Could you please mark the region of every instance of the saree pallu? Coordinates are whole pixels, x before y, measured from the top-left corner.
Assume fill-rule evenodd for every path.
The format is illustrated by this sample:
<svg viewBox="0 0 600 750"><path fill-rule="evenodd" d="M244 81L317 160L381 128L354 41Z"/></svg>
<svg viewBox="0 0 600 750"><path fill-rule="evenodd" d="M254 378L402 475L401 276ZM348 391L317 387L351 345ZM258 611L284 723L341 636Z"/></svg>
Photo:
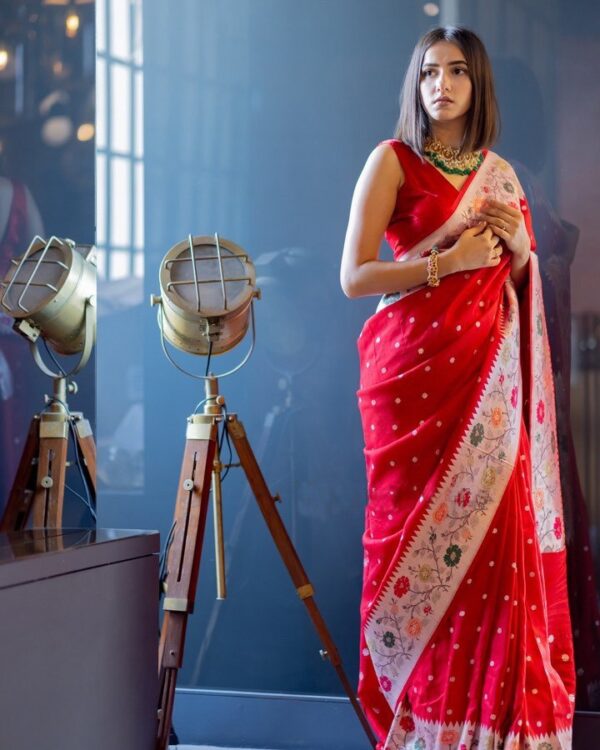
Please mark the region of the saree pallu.
<svg viewBox="0 0 600 750"><path fill-rule="evenodd" d="M565 551L552 374L537 257L531 252L527 282L518 297L510 276L510 252L504 249L500 266L446 276L438 288L419 287L391 297L365 324L358 341L361 376L358 398L364 433L368 491L364 539L365 563L361 616L361 657L358 694L384 750L566 750L570 749L575 680L566 580ZM401 260L422 256L434 244L447 249L463 230L479 221L481 201L489 196L527 211L525 197L510 164L488 151L481 166L430 232L403 254Z"/></svg>

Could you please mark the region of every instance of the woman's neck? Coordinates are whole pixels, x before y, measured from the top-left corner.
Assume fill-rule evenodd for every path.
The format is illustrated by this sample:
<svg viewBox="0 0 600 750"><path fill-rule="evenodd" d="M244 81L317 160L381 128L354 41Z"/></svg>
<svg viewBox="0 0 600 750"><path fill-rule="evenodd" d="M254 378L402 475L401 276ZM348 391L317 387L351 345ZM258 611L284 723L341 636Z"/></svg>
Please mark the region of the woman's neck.
<svg viewBox="0 0 600 750"><path fill-rule="evenodd" d="M439 124L441 123L435 123L431 125L431 134L433 138L448 146L455 148L460 148L462 144L464 135L464 130L462 126L455 123Z"/></svg>

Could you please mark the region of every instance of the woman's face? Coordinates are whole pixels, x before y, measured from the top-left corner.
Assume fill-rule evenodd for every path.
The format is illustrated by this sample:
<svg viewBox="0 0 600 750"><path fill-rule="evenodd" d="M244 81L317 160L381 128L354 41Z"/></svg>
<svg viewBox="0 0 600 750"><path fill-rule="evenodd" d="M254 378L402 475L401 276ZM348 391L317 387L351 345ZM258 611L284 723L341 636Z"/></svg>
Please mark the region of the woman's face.
<svg viewBox="0 0 600 750"><path fill-rule="evenodd" d="M472 84L465 56L457 45L441 40L429 47L425 54L421 70L420 91L422 104L432 123L447 123L462 120L466 123L466 116L471 104Z"/></svg>

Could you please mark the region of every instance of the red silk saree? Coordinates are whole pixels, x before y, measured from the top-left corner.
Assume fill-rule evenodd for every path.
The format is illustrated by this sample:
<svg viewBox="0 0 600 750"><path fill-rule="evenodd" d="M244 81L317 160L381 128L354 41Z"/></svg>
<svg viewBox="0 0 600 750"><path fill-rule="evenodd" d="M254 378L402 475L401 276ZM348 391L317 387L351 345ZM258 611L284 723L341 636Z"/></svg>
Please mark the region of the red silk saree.
<svg viewBox="0 0 600 750"><path fill-rule="evenodd" d="M527 283L518 295L510 278L510 252L505 249L499 266L446 276L437 288L422 286L383 299L376 313L366 321L358 341L361 375L358 396L364 435L368 490L364 539L365 564L361 613L361 658L358 694L384 750L566 750L570 748L575 678L566 582L565 551L552 374L537 257L532 252ZM401 142L390 141L407 174L386 236L399 262L424 255L436 243L442 250L451 246L462 231L480 220L478 209L487 196L521 208L535 249L525 197L511 165L490 150L460 190Z"/></svg>

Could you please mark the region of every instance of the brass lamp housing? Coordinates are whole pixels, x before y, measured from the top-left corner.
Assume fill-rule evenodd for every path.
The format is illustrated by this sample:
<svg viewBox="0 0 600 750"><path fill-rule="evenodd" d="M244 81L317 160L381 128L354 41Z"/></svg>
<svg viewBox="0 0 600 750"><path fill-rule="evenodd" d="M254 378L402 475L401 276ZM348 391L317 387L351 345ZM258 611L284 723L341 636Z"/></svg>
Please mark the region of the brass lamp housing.
<svg viewBox="0 0 600 750"><path fill-rule="evenodd" d="M76 250L73 242L53 237L47 242L38 237L33 241L25 254L13 261L0 290L0 310L15 318L15 329L34 342L40 334L58 353L66 355L75 354L83 350L86 336L86 311L90 300L94 301L96 293L96 266ZM40 257L48 255L52 256L43 263L54 263L61 270L58 279L53 279L51 284L36 279L40 266ZM48 294L40 302L36 302L31 290L45 285L53 294ZM93 314L92 339L95 340L96 324L94 311L87 311L87 315ZM29 305L28 298L33 298Z"/></svg>
<svg viewBox="0 0 600 750"><path fill-rule="evenodd" d="M249 326L252 299L258 294L255 288L256 276L254 265L245 251L232 241L210 236L191 236L171 247L164 258L159 271L160 297L153 298L153 302L162 304L161 323L165 339L180 350L197 355L218 354L232 349L244 338ZM204 302L202 290L206 284L219 285L222 292L217 303L214 299ZM216 277L205 277L202 262L216 264L218 272ZM173 280L177 264L186 264L186 278L178 280ZM187 298L178 292L178 288L188 287ZM235 294L230 293L235 286Z"/></svg>

